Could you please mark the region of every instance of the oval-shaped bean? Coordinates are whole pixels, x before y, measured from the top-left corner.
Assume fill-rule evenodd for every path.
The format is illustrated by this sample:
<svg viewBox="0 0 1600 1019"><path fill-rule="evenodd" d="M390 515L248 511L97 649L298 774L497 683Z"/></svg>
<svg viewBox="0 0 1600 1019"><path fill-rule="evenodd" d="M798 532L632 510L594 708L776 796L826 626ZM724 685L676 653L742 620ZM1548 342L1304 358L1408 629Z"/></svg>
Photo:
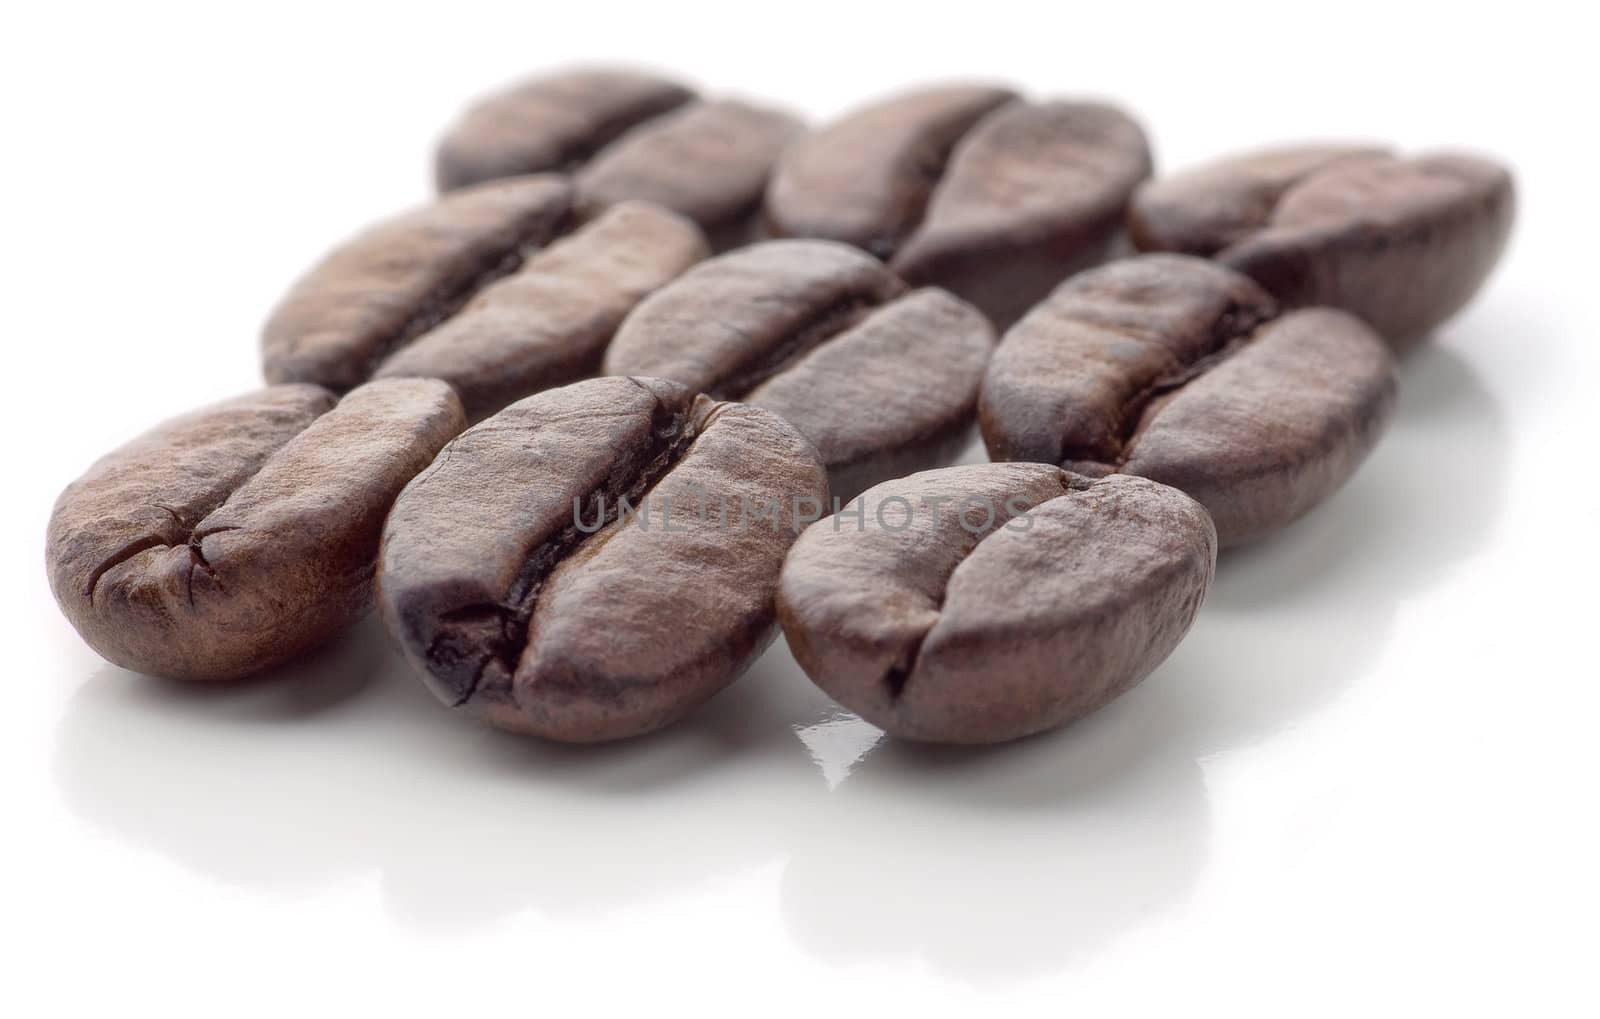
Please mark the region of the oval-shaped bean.
<svg viewBox="0 0 1600 1019"><path fill-rule="evenodd" d="M1217 546L1212 523L1202 507L1180 492L1144 479L1117 474L1094 481L1048 465L1019 463L954 466L884 483L866 492L860 519L836 517L813 523L791 549L780 583L777 612L790 647L809 677L839 702L893 735L916 740L955 743L992 743L1026 736L1079 718L1134 686L1163 661L1186 633L1212 580Z"/></svg>
<svg viewBox="0 0 1600 1019"><path fill-rule="evenodd" d="M414 376L442 378L456 387L471 419L479 419L523 396L593 374L618 324L640 299L709 253L699 230L678 215L645 203L623 202L582 225L573 216L573 188L563 177L533 176L486 184L453 193L430 205L369 229L338 248L295 285L267 321L263 336L265 375L272 382L311 382L341 391L370 377Z"/></svg>
<svg viewBox="0 0 1600 1019"><path fill-rule="evenodd" d="M1069 280L1006 334L993 358L980 397L980 427L992 458L1046 462L1095 476L1116 472L1140 475L1180 488L1207 506L1224 546L1248 541L1297 519L1343 484L1369 453L1388 424L1396 389L1393 358L1383 340L1353 316L1331 309L1304 309L1280 317L1275 301L1249 278L1210 261L1180 255L1146 255L1109 264Z"/></svg>
<svg viewBox="0 0 1600 1019"><path fill-rule="evenodd" d="M1130 238L1142 250L1170 251L1210 257L1261 228L1271 218L1273 209L1287 191L1308 176L1343 162L1384 157L1388 152L1383 147L1351 143L1320 143L1276 147L1213 162L1145 182L1137 191L1129 208Z"/></svg>
<svg viewBox="0 0 1600 1019"><path fill-rule="evenodd" d="M753 407L714 401L664 379L594 379L524 399L462 434L398 499L385 528L379 571L380 602L386 623L432 690L446 703L498 726L564 741L587 742L633 736L667 725L734 680L774 636L772 599L782 561L803 520L816 518L827 498L825 475L809 444L777 416Z"/></svg>
<svg viewBox="0 0 1600 1019"><path fill-rule="evenodd" d="M762 243L704 262L641 302L620 328L604 359L607 374L665 377L721 399L742 401L780 414L815 444L829 475L834 496L845 502L877 482L911 473L954 458L970 436L979 385L995 340L992 328L975 308L936 288L910 291L890 270L862 251L834 242L793 240Z"/></svg>
<svg viewBox="0 0 1600 1019"><path fill-rule="evenodd" d="M658 76L639 72L595 68L574 70L527 79L475 103L445 132L436 153L436 174L439 191L448 191L496 179L550 171L565 173L580 166L602 148L633 127L690 103L695 95L689 87Z"/></svg>
<svg viewBox="0 0 1600 1019"><path fill-rule="evenodd" d="M1026 102L1005 89L983 86L944 86L902 94L855 112L793 144L780 159L767 194L767 221L776 235L839 240L871 251L912 284L941 286L972 302L1004 328L1066 276L1106 258L1118 238L1129 196L1152 169L1148 144L1139 126L1119 110L1097 103Z"/></svg>
<svg viewBox="0 0 1600 1019"><path fill-rule="evenodd" d="M311 385L273 386L169 421L100 460L61 494L49 522L46 556L52 590L68 619L96 652L124 668L181 679L207 680L239 678L286 661L334 636L371 608L374 563L383 519L397 493L465 424L458 401L447 385L430 379L371 382L342 399Z"/></svg>
<svg viewBox="0 0 1600 1019"><path fill-rule="evenodd" d="M477 103L444 135L435 160L440 192L500 178L551 171L576 174L586 215L625 199L653 201L696 221L720 248L745 241L759 216L762 194L779 151L803 129L799 121L785 112L736 100L702 101L680 83L638 72L578 69L531 79Z"/></svg>
<svg viewBox="0 0 1600 1019"><path fill-rule="evenodd" d="M1018 97L1008 89L979 85L949 85L910 91L860 109L816 131L785 154L773 176L767 198L768 215L777 231L786 235L832 239L863 249L886 261L913 235L957 143L985 116Z"/></svg>
<svg viewBox="0 0 1600 1019"><path fill-rule="evenodd" d="M1478 291L1502 252L1514 218L1514 187L1507 169L1482 158L1447 153L1405 159L1370 147L1323 145L1271 149L1221 160L1147 184L1136 196L1129 214L1130 233L1140 249L1206 255L1251 276L1288 307L1328 305L1358 314L1394 345L1402 347L1422 337L1462 307Z"/></svg>
<svg viewBox="0 0 1600 1019"><path fill-rule="evenodd" d="M727 250L755 239L761 222L762 196L781 150L801 133L801 122L788 115L740 101L720 100L694 103L634 129L587 163L576 175L581 207L589 215L626 200L645 200L675 211L699 224L714 250Z"/></svg>

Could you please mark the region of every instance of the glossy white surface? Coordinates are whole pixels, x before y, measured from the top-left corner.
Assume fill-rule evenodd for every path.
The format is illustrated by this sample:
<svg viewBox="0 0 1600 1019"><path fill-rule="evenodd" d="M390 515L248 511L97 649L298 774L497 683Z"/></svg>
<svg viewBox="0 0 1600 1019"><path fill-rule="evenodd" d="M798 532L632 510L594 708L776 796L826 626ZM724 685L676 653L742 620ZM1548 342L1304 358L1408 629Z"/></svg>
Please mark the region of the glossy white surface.
<svg viewBox="0 0 1600 1019"><path fill-rule="evenodd" d="M1009 1009L1126 1013L1595 1015L1597 881L1594 428L1597 349L1590 41L1551 12L1349 3L1332 8L968 5L938 13L909 40L889 35L914 15L871 4L518 8L455 3L434 12L349 7L29 9L7 33L4 281L10 483L4 503L6 706L0 713L0 770L8 832L0 847L0 1005L7 1014L294 1014L653 1013L1005 1015ZM52 497L96 456L164 416L255 385L257 324L284 285L326 247L366 221L426 197L430 139L464 99L528 69L616 56L678 69L712 88L783 100L819 118L898 84L961 74L1015 79L1034 91L1117 95L1148 123L1165 167L1281 137L1352 136L1478 147L1515 163L1523 207L1510 255L1479 300L1406 365L1395 428L1356 479L1324 508L1277 538L1227 557L1193 634L1150 681L1097 716L1057 734L978 754L893 746L812 689L779 643L743 681L682 727L629 745L574 751L477 730L451 717L404 669L373 620L301 668L241 688L197 689L154 682L100 663L54 610L40 563Z"/></svg>

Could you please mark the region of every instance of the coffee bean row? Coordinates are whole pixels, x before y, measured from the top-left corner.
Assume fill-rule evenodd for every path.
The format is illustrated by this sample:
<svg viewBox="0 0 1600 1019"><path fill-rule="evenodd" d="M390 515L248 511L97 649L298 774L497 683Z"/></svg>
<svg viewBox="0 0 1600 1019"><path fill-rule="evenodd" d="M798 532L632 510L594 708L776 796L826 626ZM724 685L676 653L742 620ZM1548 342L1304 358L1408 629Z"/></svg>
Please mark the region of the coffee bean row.
<svg viewBox="0 0 1600 1019"><path fill-rule="evenodd" d="M480 102L445 133L436 158L441 198L343 242L290 289L262 329L265 389L173 419L100 460L59 497L48 528L47 563L54 596L85 641L114 664L193 681L239 678L294 660L378 607L404 654L444 702L494 725L572 742L623 738L666 726L733 681L782 629L804 671L841 703L897 736L937 742L995 742L1047 729L1091 711L1152 672L1186 634L1214 574L1218 547L1252 540L1298 519L1347 480L1382 436L1396 397L1395 357L1470 300L1500 255L1514 215L1510 174L1486 159L1450 154L1404 158L1368 145L1301 145L1251 153L1154 180L1145 133L1127 114L1101 103L1028 100L1003 87L956 85L907 91L808 133L792 115L632 72L578 71L537 78ZM976 425L994 463L948 468Z"/></svg>

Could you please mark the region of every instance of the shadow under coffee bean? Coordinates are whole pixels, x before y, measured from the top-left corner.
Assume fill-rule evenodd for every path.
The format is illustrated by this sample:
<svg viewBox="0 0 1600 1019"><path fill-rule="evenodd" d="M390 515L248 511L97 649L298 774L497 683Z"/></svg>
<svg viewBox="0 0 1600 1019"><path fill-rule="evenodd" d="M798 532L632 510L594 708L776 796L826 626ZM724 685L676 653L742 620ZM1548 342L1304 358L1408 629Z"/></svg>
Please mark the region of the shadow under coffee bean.
<svg viewBox="0 0 1600 1019"><path fill-rule="evenodd" d="M101 459L60 495L49 522L46 556L52 590L66 615L91 648L124 668L180 679L234 679L280 664L330 639L370 610L379 533L393 497L465 424L458 400L444 383L421 379L373 381L341 399L312 385L276 385L170 420Z"/></svg>
<svg viewBox="0 0 1600 1019"><path fill-rule="evenodd" d="M970 305L937 288L912 291L880 262L860 250L832 242L792 240L767 242L709 260L647 298L627 317L607 352L604 365L607 374L665 377L720 399L737 400L778 413L815 444L828 470L832 495L845 502L876 483L950 461L966 446L974 421L978 389L996 337L986 319Z"/></svg>
<svg viewBox="0 0 1600 1019"><path fill-rule="evenodd" d="M591 742L637 735L667 725L736 679L775 636L772 600L784 556L803 523L820 515L828 500L825 473L809 443L777 415L742 404L720 403L667 380L616 377L590 380L525 399L462 434L400 495L385 527L379 571L380 602L386 624L435 694L452 706L501 727L566 741Z"/></svg>
<svg viewBox="0 0 1600 1019"><path fill-rule="evenodd" d="M1510 172L1492 161L1460 154L1433 154L1404 159L1376 147L1330 144L1270 148L1217 161L1151 182L1138 191L1129 214L1130 234L1140 249L1204 255L1251 276L1288 307L1326 305L1356 313L1396 346L1404 346L1424 336L1471 299L1495 265L1510 233L1515 203Z"/></svg>
<svg viewBox="0 0 1600 1019"><path fill-rule="evenodd" d="M1363 461L1388 425L1396 393L1393 357L1382 339L1352 315L1322 307L1279 315L1276 302L1249 278L1212 262L1187 256L1156 254L1126 259L1084 273L1065 283L1005 335L991 362L980 399L980 429L993 459L1045 462L1093 476L1119 472L1147 477L1184 490L1210 511L1223 546L1251 540L1294 521L1337 489Z"/></svg>
<svg viewBox="0 0 1600 1019"><path fill-rule="evenodd" d="M785 112L734 100L698 100L690 89L674 81L638 72L615 70L574 70L531 79L486 98L470 108L439 142L435 175L441 193L493 179L543 172L573 173L586 215L625 200L645 200L661 205L696 221L719 250L751 240L768 177L781 149L804 129L802 123Z"/></svg>
<svg viewBox="0 0 1600 1019"><path fill-rule="evenodd" d="M1025 100L1006 88L976 85L947 85L906 92L860 109L798 141L783 153L765 199L768 225L774 235L831 239L858 246L881 258L912 285L940 285L976 305L1000 328L1008 326L1064 277L1108 258L1121 234L1127 201L1152 167L1149 145L1139 125L1118 109L1099 103Z"/></svg>
<svg viewBox="0 0 1600 1019"><path fill-rule="evenodd" d="M1213 577L1217 548L1214 526L1202 507L1180 492L1145 479L1116 475L1094 481L1045 464L987 464L943 468L875 486L862 497L862 513L854 519L835 517L812 524L795 545L785 565L778 595L778 615L795 658L814 681L842 704L893 735L932 742L992 743L1026 736L1083 716L1133 686L1164 660L1188 630Z"/></svg>
<svg viewBox="0 0 1600 1019"><path fill-rule="evenodd" d="M272 382L306 381L342 390L371 377L433 377L452 383L470 416L475 421L522 397L594 374L616 327L639 300L709 253L695 225L664 209L641 202L622 203L581 225L575 217L573 187L565 177L542 175L498 181L454 192L433 204L377 225L340 246L294 285L269 318L262 333L265 375Z"/></svg>

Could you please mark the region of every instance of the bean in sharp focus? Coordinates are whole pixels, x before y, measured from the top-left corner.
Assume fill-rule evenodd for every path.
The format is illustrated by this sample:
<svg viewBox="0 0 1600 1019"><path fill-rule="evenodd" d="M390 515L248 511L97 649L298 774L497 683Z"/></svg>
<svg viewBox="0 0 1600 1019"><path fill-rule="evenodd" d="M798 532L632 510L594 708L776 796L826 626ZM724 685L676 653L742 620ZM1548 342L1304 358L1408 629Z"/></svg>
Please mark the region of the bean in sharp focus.
<svg viewBox="0 0 1600 1019"><path fill-rule="evenodd" d="M827 498L825 474L810 444L779 417L755 407L715 401L669 381L618 377L591 380L524 399L462 434L399 498L385 528L380 567L380 603L388 627L431 689L446 703L495 725L563 741L590 742L637 735L669 724L733 681L773 638L772 598L781 564L802 520L819 517Z"/></svg>
<svg viewBox="0 0 1600 1019"><path fill-rule="evenodd" d="M52 590L68 619L94 649L118 666L163 676L194 680L235 679L285 662L334 636L370 610L378 539L385 515L398 492L465 425L460 405L447 385L433 380L383 380L359 387L341 400L320 387L298 384L271 387L170 420L103 458L62 492L49 521L46 556Z"/></svg>

